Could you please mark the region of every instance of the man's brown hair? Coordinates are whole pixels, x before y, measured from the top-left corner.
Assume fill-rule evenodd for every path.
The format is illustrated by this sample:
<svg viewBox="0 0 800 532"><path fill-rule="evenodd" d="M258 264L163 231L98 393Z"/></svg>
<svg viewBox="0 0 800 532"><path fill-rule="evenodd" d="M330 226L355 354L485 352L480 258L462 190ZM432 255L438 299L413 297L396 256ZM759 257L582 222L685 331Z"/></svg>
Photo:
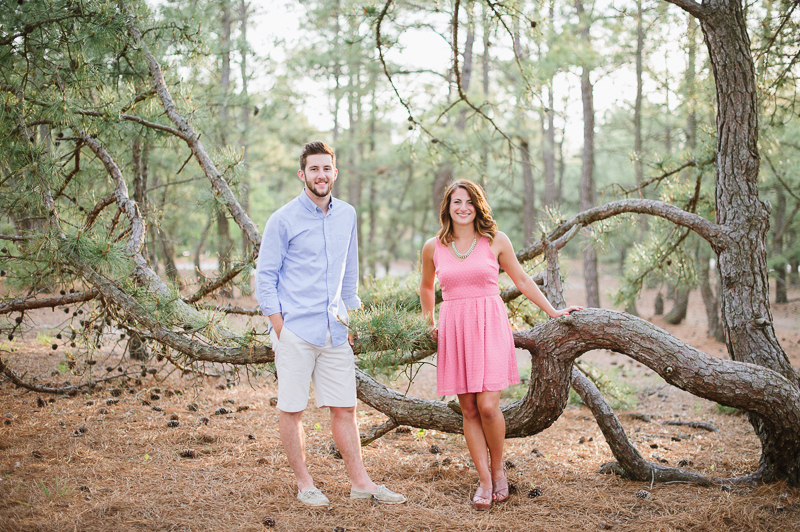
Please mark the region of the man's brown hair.
<svg viewBox="0 0 800 532"><path fill-rule="evenodd" d="M336 157L333 148L321 141L313 141L304 145L300 158L300 170L305 171L307 157L310 155L321 154L326 154L331 155L333 168L336 168Z"/></svg>
<svg viewBox="0 0 800 532"><path fill-rule="evenodd" d="M446 190L440 208L440 229L436 235L443 245L448 245L453 239L453 226L450 211L450 203L453 193L460 188L466 190L469 195L476 212L474 223L476 233L487 237L491 244L498 230L496 223L493 219L491 209L485 198L485 193L480 185L468 180L462 179L451 183Z"/></svg>

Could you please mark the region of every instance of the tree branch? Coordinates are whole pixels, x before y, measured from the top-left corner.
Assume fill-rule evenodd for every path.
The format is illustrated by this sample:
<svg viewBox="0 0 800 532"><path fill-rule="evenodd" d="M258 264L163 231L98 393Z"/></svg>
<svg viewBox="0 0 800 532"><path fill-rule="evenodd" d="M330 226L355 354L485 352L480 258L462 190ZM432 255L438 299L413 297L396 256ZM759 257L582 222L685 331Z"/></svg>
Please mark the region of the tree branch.
<svg viewBox="0 0 800 532"><path fill-rule="evenodd" d="M96 298L99 292L95 289L91 289L85 291L68 294L61 296L37 299L35 298L20 298L0 303L0 315L13 312L37 309L42 308L48 308L88 301Z"/></svg>
<svg viewBox="0 0 800 532"><path fill-rule="evenodd" d="M14 242L24 242L30 240L30 237L23 236L1 235L0 236L0 240L4 240Z"/></svg>
<svg viewBox="0 0 800 532"><path fill-rule="evenodd" d="M362 447L366 446L390 432L399 426L401 426L391 418L389 418L383 423L372 428L360 441Z"/></svg>
<svg viewBox="0 0 800 532"><path fill-rule="evenodd" d="M142 220L135 201L129 199L127 185L121 171L111 156L97 140L85 133L81 133L81 139L95 154L105 167L115 185L114 196L119 207L127 216L131 224L132 230L131 237L128 241L127 248L128 252L131 256L138 255L144 244L146 228Z"/></svg>
<svg viewBox="0 0 800 532"><path fill-rule="evenodd" d="M110 193L99 201L94 207L88 214L84 226L87 231L91 229L91 228L102 211L116 201L115 193Z"/></svg>
<svg viewBox="0 0 800 532"><path fill-rule="evenodd" d="M4 374L11 382L17 386L37 393L60 394L64 394L76 391L85 388L91 388L100 383L136 375L133 373L124 373L89 381L79 384L60 387L42 386L29 383L24 380L3 362L2 358L0 358L0 373Z"/></svg>
<svg viewBox="0 0 800 532"><path fill-rule="evenodd" d="M669 3L671 3L681 8L699 20L703 20L711 9L692 0L665 0Z"/></svg>
<svg viewBox="0 0 800 532"><path fill-rule="evenodd" d="M547 240L554 241L570 231L574 227L585 227L594 223L620 214L631 213L647 214L661 217L678 225L692 229L707 241L718 252L725 249L730 243L730 237L724 227L719 226L696 214L688 212L668 203L655 200L639 199L626 199L612 202L585 211L562 223L547 235ZM542 242L538 242L516 253L518 260L522 262L530 260L543 253Z"/></svg>
<svg viewBox="0 0 800 532"><path fill-rule="evenodd" d="M82 143L80 140L78 140L74 152L74 165L73 169L69 172L60 188L56 193L55 198L60 197L72 179L80 170L80 162Z"/></svg>
<svg viewBox="0 0 800 532"><path fill-rule="evenodd" d="M263 345L237 346L214 346L199 342L167 328L151 312L144 308L131 296L124 292L116 285L79 260L72 258L71 262L85 280L97 288L103 297L121 307L129 318L141 324L149 333L143 333L141 337L158 341L194 360L232 364L252 364L274 362L274 354L271 347ZM232 342L237 339L229 337L225 339Z"/></svg>
<svg viewBox="0 0 800 532"><path fill-rule="evenodd" d="M212 282L202 286L196 293L191 296L182 298L188 303L195 303L209 294L219 289L229 282L250 265L257 255L258 251L254 249L249 259L238 263L223 275L217 278Z"/></svg>
<svg viewBox="0 0 800 532"><path fill-rule="evenodd" d="M652 177L637 187L631 189L627 189L616 183L613 185L620 189L624 195L630 195L646 188L655 182L659 183L665 179L680 172L686 168L695 167L704 167L713 164L715 161L715 155L713 155L709 158L704 160L693 159L686 161L673 170L668 171L656 176Z"/></svg>
<svg viewBox="0 0 800 532"><path fill-rule="evenodd" d="M571 385L579 395L584 404L590 408L613 454L627 475L634 480L664 482L679 481L690 482L702 485L708 485L712 484L711 480L702 475L677 468L667 467L647 461L641 455L634 444L629 439L617 417L594 384L580 372L577 368L573 368Z"/></svg>
<svg viewBox="0 0 800 532"><path fill-rule="evenodd" d="M532 369L528 392L523 399L501 408L506 416L506 437L523 437L538 433L550 426L562 413L567 401L573 361L588 350L606 349L627 355L653 370L670 384L697 396L758 415L768 430L780 430L787 455L800 451L800 391L778 373L757 365L712 357L683 342L645 320L623 313L601 309L585 309L539 325L528 331L514 333L515 345L531 352ZM358 398L401 424L450 432L461 432L461 417L441 401L428 401L406 396L387 388L357 369Z"/></svg>
<svg viewBox="0 0 800 532"><path fill-rule="evenodd" d="M667 420L663 422L662 421L662 425L679 426L687 426L693 428L697 428L705 430L711 432L718 432L719 430L717 427L710 423L698 422L693 422L677 420Z"/></svg>
<svg viewBox="0 0 800 532"><path fill-rule="evenodd" d="M205 310L209 310L231 314L254 316L261 316L262 314L260 307L256 307L251 309L229 305L221 306L203 305L201 308Z"/></svg>
<svg viewBox="0 0 800 532"><path fill-rule="evenodd" d="M211 183L216 192L222 197L217 199L227 207L233 218L245 234L253 247L257 250L260 244L261 236L259 230L241 206L229 186L204 148L197 135L191 126L178 111L172 98L163 76L159 63L153 55L144 41L132 15L128 11L123 0L119 0L119 4L122 11L128 14L128 28L134 42L146 59L155 88L167 115L180 133L180 138L184 139L194 155L204 173Z"/></svg>

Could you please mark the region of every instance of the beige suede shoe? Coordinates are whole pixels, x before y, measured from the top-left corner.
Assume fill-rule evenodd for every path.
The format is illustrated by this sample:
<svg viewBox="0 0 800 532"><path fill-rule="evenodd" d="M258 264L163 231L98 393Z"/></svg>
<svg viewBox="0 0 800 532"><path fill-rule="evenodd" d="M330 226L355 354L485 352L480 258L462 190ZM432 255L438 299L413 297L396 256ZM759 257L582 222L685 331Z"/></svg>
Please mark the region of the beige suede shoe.
<svg viewBox="0 0 800 532"><path fill-rule="evenodd" d="M406 498L402 495L389 490L385 485L379 485L375 491L363 490L359 490L352 487L350 495L351 499L372 499L379 503L388 504L401 504L406 502Z"/></svg>
<svg viewBox="0 0 800 532"><path fill-rule="evenodd" d="M323 506L330 506L330 501L317 487L313 487L303 492L298 491L297 500L306 505L318 507Z"/></svg>

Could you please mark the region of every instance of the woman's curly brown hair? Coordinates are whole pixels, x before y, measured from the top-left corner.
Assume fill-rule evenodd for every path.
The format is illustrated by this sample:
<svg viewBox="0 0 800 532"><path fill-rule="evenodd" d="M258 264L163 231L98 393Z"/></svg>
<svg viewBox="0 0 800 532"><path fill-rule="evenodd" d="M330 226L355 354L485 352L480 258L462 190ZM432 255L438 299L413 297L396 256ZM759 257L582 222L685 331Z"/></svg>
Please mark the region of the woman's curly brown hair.
<svg viewBox="0 0 800 532"><path fill-rule="evenodd" d="M453 193L460 188L466 190L469 195L476 212L474 223L476 233L487 237L491 244L498 229L493 219L491 209L485 198L485 193L480 185L468 180L461 179L451 183L445 192L440 208L439 218L440 222L440 229L436 236L442 244L446 245L453 241L453 225L450 213L450 203Z"/></svg>

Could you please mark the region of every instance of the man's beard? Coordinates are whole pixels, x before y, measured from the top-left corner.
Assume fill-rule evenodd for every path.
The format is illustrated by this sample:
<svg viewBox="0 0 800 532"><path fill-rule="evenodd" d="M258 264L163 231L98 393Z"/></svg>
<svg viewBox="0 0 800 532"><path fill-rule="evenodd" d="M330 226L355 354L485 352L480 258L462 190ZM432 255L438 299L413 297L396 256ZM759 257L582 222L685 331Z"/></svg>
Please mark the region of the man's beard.
<svg viewBox="0 0 800 532"><path fill-rule="evenodd" d="M327 183L328 187L324 193L320 193L310 184L306 183L307 187L311 193L320 198L324 198L329 194L330 194L332 188L332 184L333 183L329 182Z"/></svg>

